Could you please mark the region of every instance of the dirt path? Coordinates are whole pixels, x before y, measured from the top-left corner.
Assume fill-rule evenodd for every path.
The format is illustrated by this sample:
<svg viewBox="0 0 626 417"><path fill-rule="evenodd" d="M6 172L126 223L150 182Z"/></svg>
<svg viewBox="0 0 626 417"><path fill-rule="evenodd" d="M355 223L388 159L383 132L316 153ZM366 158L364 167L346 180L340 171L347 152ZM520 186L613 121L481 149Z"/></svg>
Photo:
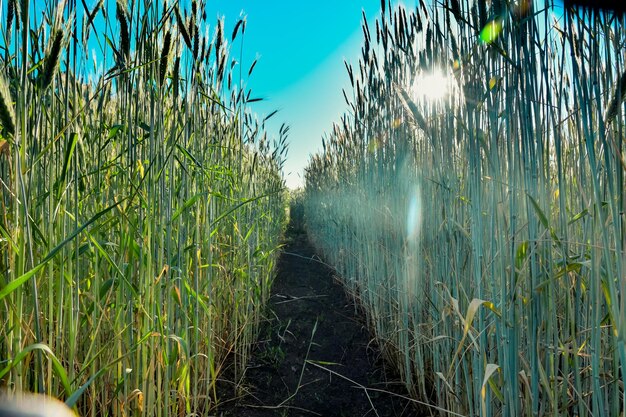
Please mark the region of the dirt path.
<svg viewBox="0 0 626 417"><path fill-rule="evenodd" d="M278 264L277 274L270 303L270 319L263 327L258 348L256 349L243 382L242 396L233 401L227 401L217 415L250 417L265 416L377 416L382 417L419 415L409 402L399 397L380 391L387 391L407 395L400 383L390 381L368 332L342 288L333 278L333 271L318 261L304 231L297 225L291 224L287 232L286 246ZM366 391L363 387L372 388Z"/></svg>

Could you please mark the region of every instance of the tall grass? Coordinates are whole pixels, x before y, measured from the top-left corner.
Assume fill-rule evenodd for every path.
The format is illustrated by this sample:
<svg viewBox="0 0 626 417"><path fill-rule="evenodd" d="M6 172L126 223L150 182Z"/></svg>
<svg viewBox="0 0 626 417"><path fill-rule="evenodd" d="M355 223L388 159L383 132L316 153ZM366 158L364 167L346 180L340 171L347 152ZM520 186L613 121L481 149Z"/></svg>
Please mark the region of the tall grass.
<svg viewBox="0 0 626 417"><path fill-rule="evenodd" d="M429 5L422 1L413 11L382 2L382 14L372 29L364 22L364 42L358 67L346 64L353 88L346 96L350 110L325 139L324 152L312 158L306 172L305 218L316 245L340 271L346 284L360 299L388 357L394 361L415 396L462 415L536 416L541 415L617 416L624 412L626 301L624 206L624 117L625 67L623 18L581 10L553 8L551 2L450 0ZM427 100L411 89L417 79L438 69L450 76L449 92L441 100Z"/></svg>
<svg viewBox="0 0 626 417"><path fill-rule="evenodd" d="M254 100L243 77L250 72L231 56L229 42L236 48L245 30L245 20L238 21L231 36L221 19L210 33L203 0L187 2L113 1L84 2L11 0L2 2L3 21L0 55L0 188L2 208L0 222L0 385L12 390L34 390L58 397L77 407L81 415L206 415L217 403L216 385L227 363L233 363L235 379L241 376L258 324L260 308L267 298L281 232L285 223L284 186L280 173L286 149L284 128L276 140L269 140L263 123L250 114L248 103Z"/></svg>

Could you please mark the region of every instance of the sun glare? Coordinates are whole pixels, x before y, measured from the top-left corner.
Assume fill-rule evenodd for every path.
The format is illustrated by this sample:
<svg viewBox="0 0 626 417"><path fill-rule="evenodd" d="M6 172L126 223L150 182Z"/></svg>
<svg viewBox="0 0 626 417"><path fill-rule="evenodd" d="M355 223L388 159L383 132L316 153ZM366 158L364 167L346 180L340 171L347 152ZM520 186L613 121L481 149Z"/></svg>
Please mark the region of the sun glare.
<svg viewBox="0 0 626 417"><path fill-rule="evenodd" d="M435 72L423 74L416 79L413 85L413 94L415 98L422 98L433 101L443 99L449 91L450 85L450 79L440 71L433 71Z"/></svg>

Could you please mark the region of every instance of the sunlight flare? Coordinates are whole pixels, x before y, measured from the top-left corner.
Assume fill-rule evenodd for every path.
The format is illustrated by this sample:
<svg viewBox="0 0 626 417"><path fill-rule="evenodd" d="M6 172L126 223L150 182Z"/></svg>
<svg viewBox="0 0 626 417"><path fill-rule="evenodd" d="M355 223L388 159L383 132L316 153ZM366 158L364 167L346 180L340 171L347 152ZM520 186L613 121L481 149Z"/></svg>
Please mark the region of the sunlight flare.
<svg viewBox="0 0 626 417"><path fill-rule="evenodd" d="M431 101L435 101L443 99L447 95L450 90L450 86L451 82L449 77L439 70L436 70L432 72L421 74L414 82L412 86L412 91L414 98L418 99L422 98Z"/></svg>

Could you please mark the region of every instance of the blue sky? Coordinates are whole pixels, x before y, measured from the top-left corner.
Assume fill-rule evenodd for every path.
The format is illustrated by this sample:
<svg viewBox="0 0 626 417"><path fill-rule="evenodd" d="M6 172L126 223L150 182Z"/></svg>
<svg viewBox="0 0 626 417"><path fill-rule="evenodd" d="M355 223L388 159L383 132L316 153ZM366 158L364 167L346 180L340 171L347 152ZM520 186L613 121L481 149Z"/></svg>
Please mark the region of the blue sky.
<svg viewBox="0 0 626 417"><path fill-rule="evenodd" d="M302 171L308 161L309 155L320 150L323 133L330 130L333 121L337 121L347 108L341 90L349 84L343 60L356 63L360 52L362 38L361 23L363 9L371 22L378 16L380 9L380 0L346 0L305 2L281 0L214 0L208 2L207 9L210 23L220 16L225 16L225 33L229 35L242 12L248 17L243 47L244 51L243 67L247 69L258 55L259 61L248 83L255 97L264 97L266 101L253 106L253 110L261 116L278 108L279 113L271 119L270 130L276 132L283 121L291 127L289 138L289 152L284 174L288 186L295 187L302 184ZM240 42L237 38L230 53L236 56L239 52Z"/></svg>
<svg viewBox="0 0 626 417"><path fill-rule="evenodd" d="M344 64L344 59L357 66L362 40L362 9L366 14L372 30L380 12L381 0L323 0L304 2L296 0L208 0L206 5L207 21L212 36L218 18L223 18L225 25L224 33L229 41L235 25L242 16L246 16L247 22L243 42L242 65L245 74L254 60L258 58L253 74L247 82L247 87L253 89L252 97L263 97L264 101L252 104L252 110L261 118L275 110L280 110L268 123L270 136L276 136L282 122L290 126L289 153L284 169L284 175L288 186L292 188L302 186L302 173L310 155L321 149L322 136L347 109L342 92L342 87L350 94L348 78ZM231 56L239 61L242 45L239 35L232 46ZM35 8L55 7L57 1L47 2L36 0ZM106 7L113 16L115 0L107 0ZM98 0L87 0L86 5L92 10ZM189 9L190 0L179 0L184 9ZM414 5L416 0L404 0L405 5ZM95 21L97 27L102 18L99 14ZM105 57L97 56L98 66ZM40 20L42 10L34 14ZM403 0L392 0L394 5ZM94 43L95 51L100 48ZM93 36L89 42L95 42Z"/></svg>
<svg viewBox="0 0 626 417"><path fill-rule="evenodd" d="M248 68L256 56L261 57L247 86L253 89L254 97L262 96L267 100L252 107L261 116L279 108L279 112L268 127L276 132L283 121L290 126L289 154L285 166L284 173L287 185L291 188L303 185L302 173L310 155L321 149L321 138L347 109L342 93L342 87L350 94L348 77L343 63L345 59L356 67L362 43L362 9L366 13L371 31L375 27L374 21L380 14L380 0L324 0L303 2L295 0L213 0L208 2L209 23L220 15L225 17L225 33L229 35L242 13L248 18L244 42L244 68ZM407 7L415 7L416 0L392 0L393 7L400 2ZM231 53L236 54L239 46L237 39ZM556 0L556 4L562 4L562 0Z"/></svg>
<svg viewBox="0 0 626 417"><path fill-rule="evenodd" d="M374 21L380 14L381 0L322 0L305 2L296 0L208 0L205 8L211 36L214 32L217 20L223 17L225 26L224 34L229 41L234 27L242 16L246 17L246 29L244 37L238 36L231 46L231 57L239 60L243 48L241 64L246 74L254 59L259 59L246 86L252 89L252 97L262 97L264 101L252 104L252 110L261 118L275 110L279 111L268 123L269 134L276 136L282 123L290 126L288 158L284 166L284 176L287 184L291 189L303 185L303 170L307 164L310 156L320 150L323 136L347 109L342 92L344 87L350 97L349 81L344 64L345 60L357 67L362 43L362 11L365 11L371 29L375 28ZM35 2L35 7L55 7L57 1L47 2ZM415 0L391 0L393 6L400 2L408 6L415 5ZM112 16L115 9L115 0L107 0L106 7ZM92 10L98 0L86 0L87 7ZM184 9L189 9L190 0L179 0ZM101 64L104 57L97 55L97 66ZM102 18L100 13L95 21L97 27ZM99 50L92 36L93 50ZM41 18L41 10L34 16Z"/></svg>

